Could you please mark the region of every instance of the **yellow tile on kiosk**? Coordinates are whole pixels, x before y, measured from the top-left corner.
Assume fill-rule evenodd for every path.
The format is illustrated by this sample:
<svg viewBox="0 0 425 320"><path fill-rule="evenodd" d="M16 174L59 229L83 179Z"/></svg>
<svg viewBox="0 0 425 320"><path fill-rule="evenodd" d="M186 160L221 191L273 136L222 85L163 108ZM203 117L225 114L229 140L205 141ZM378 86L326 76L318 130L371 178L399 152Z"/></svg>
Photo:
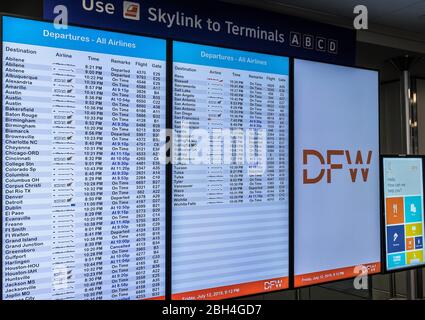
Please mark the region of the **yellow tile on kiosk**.
<svg viewBox="0 0 425 320"><path fill-rule="evenodd" d="M417 223L415 224L406 224L406 236L408 237L412 237L419 236L423 234L422 224L421 223Z"/></svg>
<svg viewBox="0 0 425 320"><path fill-rule="evenodd" d="M415 251L409 252L407 254L407 264L414 264L423 263L423 251L421 250L417 250L419 251Z"/></svg>

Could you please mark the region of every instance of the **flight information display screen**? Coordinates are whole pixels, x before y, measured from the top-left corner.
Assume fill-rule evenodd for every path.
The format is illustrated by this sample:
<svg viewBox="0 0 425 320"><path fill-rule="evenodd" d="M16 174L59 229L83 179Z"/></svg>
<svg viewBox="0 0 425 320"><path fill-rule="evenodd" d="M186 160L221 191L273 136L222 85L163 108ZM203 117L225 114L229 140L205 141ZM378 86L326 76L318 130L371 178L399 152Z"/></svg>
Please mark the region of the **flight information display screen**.
<svg viewBox="0 0 425 320"><path fill-rule="evenodd" d="M339 66L296 59L294 63L294 265L294 286L299 287L349 278L361 275L377 273L381 271L380 228L380 182L379 159L379 74L375 71Z"/></svg>
<svg viewBox="0 0 425 320"><path fill-rule="evenodd" d="M384 201L385 205L386 263L386 268L390 271L424 264L424 220L423 203L424 199L423 182L423 162L422 158L408 158L386 157L383 160Z"/></svg>
<svg viewBox="0 0 425 320"><path fill-rule="evenodd" d="M174 126L173 167L172 264L172 299L221 299L288 288L288 171L289 63L288 58L185 43L175 42L173 48L173 122Z"/></svg>
<svg viewBox="0 0 425 320"><path fill-rule="evenodd" d="M159 147L162 131L165 127L166 43L161 40L74 27L55 29L54 24L8 17L3 17L2 24L3 71L2 150L3 155L2 188L2 299L162 299L165 294L165 166L161 164Z"/></svg>

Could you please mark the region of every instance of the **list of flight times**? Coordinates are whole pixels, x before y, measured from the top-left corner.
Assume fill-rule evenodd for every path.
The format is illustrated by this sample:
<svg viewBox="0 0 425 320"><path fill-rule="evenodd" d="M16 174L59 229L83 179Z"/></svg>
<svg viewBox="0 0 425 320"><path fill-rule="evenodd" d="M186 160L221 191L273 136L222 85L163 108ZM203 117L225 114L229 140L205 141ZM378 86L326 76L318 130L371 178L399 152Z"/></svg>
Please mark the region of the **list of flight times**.
<svg viewBox="0 0 425 320"><path fill-rule="evenodd" d="M2 299L162 299L165 295L165 168L160 159L160 142L165 123L165 92L166 82L165 41L73 27L57 31L52 24L5 17L3 24L3 100L2 246L3 254L2 260Z"/></svg>
<svg viewBox="0 0 425 320"><path fill-rule="evenodd" d="M175 42L173 53L173 117L174 129L173 162L172 277L172 299L220 299L288 288L288 170L289 69L288 58Z"/></svg>

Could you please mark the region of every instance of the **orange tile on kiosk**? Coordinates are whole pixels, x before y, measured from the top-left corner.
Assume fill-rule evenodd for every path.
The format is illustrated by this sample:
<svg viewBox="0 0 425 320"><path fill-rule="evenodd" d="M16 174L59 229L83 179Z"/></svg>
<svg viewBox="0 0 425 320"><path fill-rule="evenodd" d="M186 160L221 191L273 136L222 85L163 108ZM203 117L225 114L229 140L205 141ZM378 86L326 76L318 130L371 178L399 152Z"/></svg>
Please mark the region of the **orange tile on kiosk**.
<svg viewBox="0 0 425 320"><path fill-rule="evenodd" d="M386 198L386 214L387 224L389 225L396 224L400 224L404 223L404 204L403 197L399 197L395 198Z"/></svg>
<svg viewBox="0 0 425 320"><path fill-rule="evenodd" d="M413 238L407 238L406 241L406 250L414 250L415 248L415 239Z"/></svg>

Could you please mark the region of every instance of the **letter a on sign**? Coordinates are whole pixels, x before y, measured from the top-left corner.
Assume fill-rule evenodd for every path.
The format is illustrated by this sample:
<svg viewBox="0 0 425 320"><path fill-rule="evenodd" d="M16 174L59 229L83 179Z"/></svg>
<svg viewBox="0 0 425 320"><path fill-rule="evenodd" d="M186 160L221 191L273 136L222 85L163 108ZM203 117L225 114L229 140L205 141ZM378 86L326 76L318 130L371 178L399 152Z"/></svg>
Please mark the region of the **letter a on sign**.
<svg viewBox="0 0 425 320"><path fill-rule="evenodd" d="M368 29L368 10L366 6L362 5L357 5L354 9L354 14L358 14L357 15L354 20L354 27L356 30L367 29Z"/></svg>
<svg viewBox="0 0 425 320"><path fill-rule="evenodd" d="M59 5L54 8L54 14L57 15L54 20L54 27L57 29L68 29L68 10L66 6L62 5Z"/></svg>

